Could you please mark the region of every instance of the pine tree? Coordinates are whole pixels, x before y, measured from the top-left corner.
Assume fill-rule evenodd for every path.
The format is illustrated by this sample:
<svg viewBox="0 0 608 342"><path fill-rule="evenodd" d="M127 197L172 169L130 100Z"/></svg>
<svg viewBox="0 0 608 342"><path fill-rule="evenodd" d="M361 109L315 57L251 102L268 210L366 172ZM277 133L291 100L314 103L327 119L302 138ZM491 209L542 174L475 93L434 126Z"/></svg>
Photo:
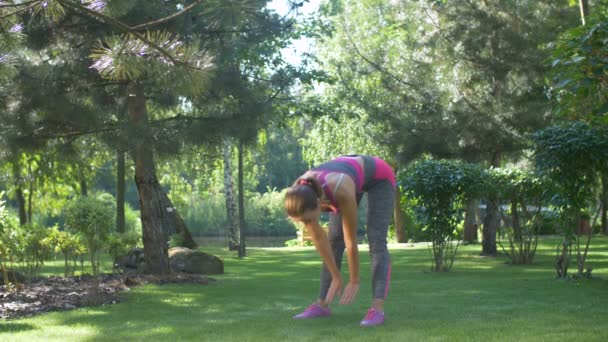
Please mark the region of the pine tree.
<svg viewBox="0 0 608 342"><path fill-rule="evenodd" d="M289 86L297 75L297 71L283 63L276 54L290 36L290 23L263 9L266 1L252 0L218 1L146 1L140 0L82 2L66 0L14 3L15 12L3 8L1 13L23 23L26 44L38 59L21 61L18 81L21 97L16 110L4 113L10 126L16 128L7 143L23 146L27 144L43 149L45 142L53 139L68 143L82 136L94 134L116 151L128 151L135 164L135 180L139 194L146 261L149 272L161 275L169 273L166 245L168 235L180 229L187 235L187 230L156 177L155 156L172 154L185 146L214 142L219 143L224 135L234 135L246 139L253 136L264 122L263 114L268 113L272 100ZM122 107L126 107L126 119L121 121ZM280 65L271 71L273 63Z"/></svg>

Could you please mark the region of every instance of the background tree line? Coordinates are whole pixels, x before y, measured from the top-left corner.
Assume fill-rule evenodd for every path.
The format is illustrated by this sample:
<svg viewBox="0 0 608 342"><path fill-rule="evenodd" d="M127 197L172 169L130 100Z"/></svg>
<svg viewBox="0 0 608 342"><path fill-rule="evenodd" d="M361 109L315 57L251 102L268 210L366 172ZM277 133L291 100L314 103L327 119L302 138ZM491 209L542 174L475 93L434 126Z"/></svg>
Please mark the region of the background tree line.
<svg viewBox="0 0 608 342"><path fill-rule="evenodd" d="M282 214L280 192L310 165L346 153L370 153L385 158L400 172L419 159L453 159L487 168L535 168L533 134L551 126L583 121L600 132L606 125L605 1L478 1L458 0L388 1L384 0L324 1L316 16L304 20L296 14L304 1L290 1L292 12L284 17L267 9L265 0L203 1L5 1L0 6L0 93L2 185L20 225L63 223L63 208L70 198L108 191L116 200L116 231L125 231L125 215L140 215L143 243L151 273L167 273L166 241L175 234L192 247L191 233L203 235L227 234L240 255L245 256L246 235L285 234L296 229ZM460 230L467 240L477 240L476 226L481 228L482 253L497 255L496 237L505 221L500 214L505 201L498 196L467 196ZM395 214L395 236L400 241L427 239L432 235L416 214L416 201L405 196ZM594 179L583 210L599 208L602 231L606 232L606 177L599 165L593 165ZM294 66L284 59L281 51L301 35L315 40L315 52Z"/></svg>

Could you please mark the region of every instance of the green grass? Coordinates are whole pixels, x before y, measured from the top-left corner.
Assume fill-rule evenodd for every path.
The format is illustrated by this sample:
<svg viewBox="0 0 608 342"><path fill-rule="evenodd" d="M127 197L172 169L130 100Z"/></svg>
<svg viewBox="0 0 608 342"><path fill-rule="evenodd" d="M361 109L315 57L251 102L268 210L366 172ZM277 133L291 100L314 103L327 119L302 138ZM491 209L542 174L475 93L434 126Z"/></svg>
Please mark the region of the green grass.
<svg viewBox="0 0 608 342"><path fill-rule="evenodd" d="M334 305L331 318L306 321L292 321L291 316L299 312L316 297L320 262L313 248L248 249L249 257L241 261L224 250L216 249L209 251L224 257L226 274L215 277L218 281L208 286L180 285L138 287L126 295L126 301L114 305L51 313L31 318L0 322L0 341L323 341L608 341L608 238L594 238L589 261L594 268L594 279L581 281L560 281L555 279L552 264L556 240L542 241L535 264L530 266L510 266L501 258L478 257L480 245L462 246L452 272L439 274L426 272L430 267L427 247L392 247L393 279L386 307L387 324L373 329L359 327L358 323L370 304L369 259L366 252L361 253L362 285L356 303L346 306Z"/></svg>

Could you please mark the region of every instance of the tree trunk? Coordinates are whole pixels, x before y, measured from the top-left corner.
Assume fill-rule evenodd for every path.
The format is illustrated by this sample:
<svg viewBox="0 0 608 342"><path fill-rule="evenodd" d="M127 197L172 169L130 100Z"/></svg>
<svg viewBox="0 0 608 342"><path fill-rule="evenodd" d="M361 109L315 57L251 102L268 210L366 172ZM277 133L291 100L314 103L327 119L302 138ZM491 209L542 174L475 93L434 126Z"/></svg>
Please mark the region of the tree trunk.
<svg viewBox="0 0 608 342"><path fill-rule="evenodd" d="M487 204L486 211L487 211L486 215L484 219L483 236L482 247L482 255L491 256L497 256L496 236L498 228L500 222L500 218L498 208L498 204L496 199L491 199Z"/></svg>
<svg viewBox="0 0 608 342"><path fill-rule="evenodd" d="M166 236L168 237L174 234L179 234L182 239L183 247L191 248L192 249L197 247L197 246L192 237L183 220L176 209L173 206L172 202L165 191L161 188L160 190L161 194L161 208L163 211L162 220L162 226Z"/></svg>
<svg viewBox="0 0 608 342"><path fill-rule="evenodd" d="M394 217L394 224L395 234L397 238L397 243L403 243L407 242L407 238L405 233L404 222L404 215L400 204L401 196L399 187L395 187L395 194Z"/></svg>
<svg viewBox="0 0 608 342"><path fill-rule="evenodd" d="M478 227L475 209L478 202L474 199L470 199L467 204L467 208L465 213L463 239L466 242L471 243L477 241L477 235Z"/></svg>
<svg viewBox="0 0 608 342"><path fill-rule="evenodd" d="M239 230L238 234L239 240L238 253L238 257L242 258L246 256L245 228L245 218L244 197L243 174L243 149L244 149L242 140L239 140L238 151L238 188L239 192L238 196L239 214Z"/></svg>
<svg viewBox="0 0 608 342"><path fill-rule="evenodd" d="M81 195L85 197L88 196L88 188L86 179L81 169L79 172L79 181L81 193Z"/></svg>
<svg viewBox="0 0 608 342"><path fill-rule="evenodd" d="M33 180L29 180L29 190L28 197L27 202L28 200L27 207L28 205L27 212L27 221L28 223L32 223L32 215L33 201L33 197L34 189ZM31 171L31 167L30 170L30 175L32 174Z"/></svg>
<svg viewBox="0 0 608 342"><path fill-rule="evenodd" d="M497 255L496 236L501 219L499 211L498 199L494 198L490 198L487 204L486 211L486 215L483 221L484 222L482 233L483 237L482 246L482 255L495 256ZM501 152L496 151L492 154L490 162L493 167L499 167L501 160ZM500 82L495 81L494 89L497 94L500 90Z"/></svg>
<svg viewBox="0 0 608 342"><path fill-rule="evenodd" d="M238 242L237 233L239 229L239 215L234 196L234 190L232 176L232 156L231 151L232 147L229 138L225 138L222 145L224 168L224 191L226 208L228 232L228 246L230 251L237 250Z"/></svg>
<svg viewBox="0 0 608 342"><path fill-rule="evenodd" d="M580 10L581 18L582 25L586 25L586 20L589 16L589 11L588 0L579 0L579 6Z"/></svg>
<svg viewBox="0 0 608 342"><path fill-rule="evenodd" d="M607 217L608 209L608 175L602 175L602 185L601 208L601 232L608 236L608 215Z"/></svg>
<svg viewBox="0 0 608 342"><path fill-rule="evenodd" d="M140 205L146 272L156 275L163 276L170 273L167 251L167 237L162 227L163 219L163 211L161 207L162 191L156 176L152 150L146 140L141 140L136 143L133 152L133 156L135 167L135 181L138 191ZM145 130L148 121L143 86L137 82L131 82L127 88L128 116L131 123L137 125L141 130Z"/></svg>
<svg viewBox="0 0 608 342"><path fill-rule="evenodd" d="M511 224L515 241L520 242L522 241L522 233L521 229L519 216L518 209L517 199L513 198L511 202Z"/></svg>
<svg viewBox="0 0 608 342"><path fill-rule="evenodd" d="M120 148L117 152L117 167L116 174L117 172L116 207L116 228L118 233L124 233L126 229L125 224L125 153Z"/></svg>
<svg viewBox="0 0 608 342"><path fill-rule="evenodd" d="M20 226L27 224L26 199L24 195L22 186L23 182L23 178L22 178L20 173L18 160L16 160L13 165L13 175L16 189L15 194L18 207L19 222Z"/></svg>

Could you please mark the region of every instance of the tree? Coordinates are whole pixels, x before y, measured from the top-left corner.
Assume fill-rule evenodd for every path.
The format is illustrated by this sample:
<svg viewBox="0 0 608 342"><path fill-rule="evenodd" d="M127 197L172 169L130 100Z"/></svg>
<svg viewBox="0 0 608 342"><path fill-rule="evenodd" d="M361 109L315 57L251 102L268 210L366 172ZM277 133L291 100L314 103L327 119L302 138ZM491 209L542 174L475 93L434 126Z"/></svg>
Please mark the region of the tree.
<svg viewBox="0 0 608 342"><path fill-rule="evenodd" d="M238 135L244 117L254 126L272 98L283 91L293 80L294 70L287 68L271 77L272 82L248 82L246 78L262 75L274 61L273 57L283 44L281 34L290 30L278 17L264 11L264 1L243 0L226 3L210 0L206 9L199 6L202 1L168 4L162 1L97 2L85 5L75 1L59 0L50 3L38 1L26 4L16 4L18 11L14 13L27 24L28 38L37 49L61 62L56 64L45 61L31 68L43 70L57 86L44 88L34 83L27 84L39 100L21 104L24 113L35 113L16 134L23 141L42 141L50 139L69 139L96 132L111 146L127 146L134 162L144 230L144 246L149 272L167 275L166 239L172 229L179 229L181 220L156 178L155 156L174 153L185 145L206 143L219 140L222 135ZM209 82L224 83L234 87L241 110L222 116L213 103L224 94L204 93ZM128 114L126 122L116 121L118 104L120 99L125 99ZM229 34L238 36L242 45L224 45L223 38ZM231 68L217 68L214 77L210 72L213 66L222 66L228 55ZM216 52L223 57L213 64L209 51ZM151 104L157 105L154 111L148 111ZM234 60L244 60L240 68ZM35 22L32 17L45 18ZM61 50L67 45L72 51Z"/></svg>
<svg viewBox="0 0 608 342"><path fill-rule="evenodd" d="M587 208L590 200L593 196L593 190L599 175L608 169L608 136L605 130L590 127L587 123L576 122L565 125L549 127L534 133L534 156L537 171L542 175L547 177L555 183L556 194L551 201L560 210L564 232L563 242L558 248L556 267L558 277L563 278L567 277L571 247L575 248L577 264L577 273L576 277L589 276L591 271L586 268L586 258L592 234L591 229L587 234L587 239L584 249L580 246L581 240L579 226L581 211Z"/></svg>
<svg viewBox="0 0 608 342"><path fill-rule="evenodd" d="M608 97L605 92L608 87L608 76L605 70L605 56L608 52L605 42L608 36L608 22L601 19L595 24L585 25L585 17L583 9L587 6L586 1L580 0L583 23L583 26L570 29L563 33L552 46L551 65L551 94L555 102L554 110L559 119L586 121L594 125L604 126L608 125ZM600 195L601 231L608 235L608 175L602 175L602 191ZM604 11L608 11L608 6L604 6ZM597 12L602 13L600 7Z"/></svg>
<svg viewBox="0 0 608 342"><path fill-rule="evenodd" d="M228 236L229 250L233 250L237 249L240 240L237 234L241 223L238 214L236 202L234 196L234 190L232 178L233 169L232 166L232 145L226 137L222 145L223 159L224 185L224 192L226 204L228 231Z"/></svg>
<svg viewBox="0 0 608 342"><path fill-rule="evenodd" d="M547 125L548 102L544 95L545 60L548 55L541 47L553 39L553 34L577 19L566 3L542 3L535 1L506 2L502 1L391 1L370 0L357 2L331 1L325 8L324 22L330 29L331 34L321 41L321 61L336 81L331 90L337 100L346 101L366 112L370 120L382 128L385 140L395 151L400 165L404 165L426 152L437 157L458 158L497 167L508 157L517 158L527 146L527 134ZM490 208L484 229L488 238L496 235L498 213L496 205L489 203ZM495 254L495 239L482 246L485 254Z"/></svg>

